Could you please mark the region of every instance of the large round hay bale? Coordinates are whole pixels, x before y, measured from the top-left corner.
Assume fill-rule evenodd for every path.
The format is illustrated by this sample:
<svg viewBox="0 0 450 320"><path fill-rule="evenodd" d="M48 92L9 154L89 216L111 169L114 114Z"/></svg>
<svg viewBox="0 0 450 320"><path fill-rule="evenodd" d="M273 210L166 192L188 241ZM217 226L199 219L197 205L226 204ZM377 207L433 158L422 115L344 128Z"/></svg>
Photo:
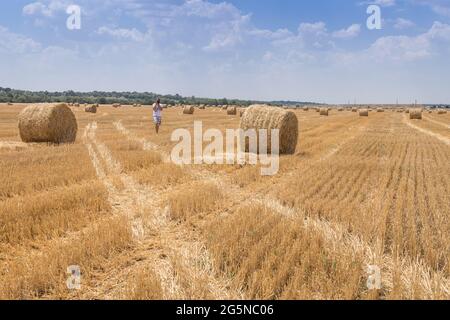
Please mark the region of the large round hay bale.
<svg viewBox="0 0 450 320"><path fill-rule="evenodd" d="M237 113L237 108L235 106L231 106L227 108L227 115L236 115Z"/></svg>
<svg viewBox="0 0 450 320"><path fill-rule="evenodd" d="M369 110L367 109L360 109L359 112L359 116L361 116L368 117L369 115Z"/></svg>
<svg viewBox="0 0 450 320"><path fill-rule="evenodd" d="M97 107L96 105L93 105L85 107L85 112L90 113L97 113Z"/></svg>
<svg viewBox="0 0 450 320"><path fill-rule="evenodd" d="M187 114L191 115L194 114L194 107L192 106L184 106L183 110L183 114Z"/></svg>
<svg viewBox="0 0 450 320"><path fill-rule="evenodd" d="M268 134L267 145L267 154L271 153L271 129L279 129L279 149L280 154L293 154L295 151L298 139L298 120L294 112L285 110L280 108L271 107L260 105L253 105L246 109L241 119L240 128L244 130L255 129L257 133L259 137L259 130L266 129ZM249 141L245 141L245 151L249 152Z"/></svg>
<svg viewBox="0 0 450 320"><path fill-rule="evenodd" d="M409 109L409 111L410 119L414 119L421 120L422 118L422 109L420 108L411 108L413 109Z"/></svg>
<svg viewBox="0 0 450 320"><path fill-rule="evenodd" d="M320 115L323 116L328 116L329 111L328 108L320 108Z"/></svg>
<svg viewBox="0 0 450 320"><path fill-rule="evenodd" d="M27 143L34 142L63 143L71 143L75 141L78 128L76 119L70 108L65 104L58 104L56 105L33 105L26 108L19 114L19 130L22 141Z"/></svg>

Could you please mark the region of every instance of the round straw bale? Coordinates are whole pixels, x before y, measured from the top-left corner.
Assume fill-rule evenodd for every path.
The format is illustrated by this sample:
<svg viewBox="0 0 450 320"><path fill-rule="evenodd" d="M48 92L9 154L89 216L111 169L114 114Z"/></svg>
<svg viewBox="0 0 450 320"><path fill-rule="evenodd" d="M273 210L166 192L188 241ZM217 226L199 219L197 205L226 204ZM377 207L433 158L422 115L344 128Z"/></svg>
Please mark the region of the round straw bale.
<svg viewBox="0 0 450 320"><path fill-rule="evenodd" d="M445 114L448 112L445 110L441 110L443 109L440 110L436 113L440 114L438 115Z"/></svg>
<svg viewBox="0 0 450 320"><path fill-rule="evenodd" d="M409 111L410 119L414 119L421 120L422 118L422 109L420 108L411 108L413 109L409 109Z"/></svg>
<svg viewBox="0 0 450 320"><path fill-rule="evenodd" d="M257 135L259 138L259 130L263 129L267 129L267 150L268 154L271 153L271 129L279 129L279 149L280 154L294 154L298 139L298 120L294 112L285 110L280 108L270 107L262 105L253 105L246 109L242 116L240 124L240 128L244 130L254 129L257 131ZM245 151L249 152L249 141L245 141Z"/></svg>
<svg viewBox="0 0 450 320"><path fill-rule="evenodd" d="M61 143L71 143L75 141L78 128L76 119L70 108L65 104L58 104L56 105L34 105L26 107L19 115L19 128L20 136L23 142L38 142Z"/></svg>
<svg viewBox="0 0 450 320"><path fill-rule="evenodd" d="M225 105L220 108L223 110L227 110L228 106L225 106Z"/></svg>
<svg viewBox="0 0 450 320"><path fill-rule="evenodd" d="M205 110L206 108L206 106L204 105L200 105L199 108L201 110Z"/></svg>
<svg viewBox="0 0 450 320"><path fill-rule="evenodd" d="M116 103L112 105L114 106L112 107L116 108L120 108L122 106L118 103Z"/></svg>
<svg viewBox="0 0 450 320"><path fill-rule="evenodd" d="M369 112L368 109L360 109L359 112L359 116L369 117L367 116L369 116Z"/></svg>
<svg viewBox="0 0 450 320"><path fill-rule="evenodd" d="M89 106L85 107L85 112L90 113L97 113L97 106L95 105L91 105L93 106Z"/></svg>
<svg viewBox="0 0 450 320"><path fill-rule="evenodd" d="M194 114L194 107L192 106L184 106L183 110L183 114L187 114L191 115Z"/></svg>
<svg viewBox="0 0 450 320"><path fill-rule="evenodd" d="M231 106L227 108L227 115L235 115L237 114L237 110L235 106Z"/></svg>
<svg viewBox="0 0 450 320"><path fill-rule="evenodd" d="M384 109L380 108L378 108L377 111L379 113L383 113L384 111Z"/></svg>
<svg viewBox="0 0 450 320"><path fill-rule="evenodd" d="M357 112L358 110L358 109L354 107L354 108L351 109L352 112Z"/></svg>
<svg viewBox="0 0 450 320"><path fill-rule="evenodd" d="M328 108L320 108L320 115L323 116L328 116L329 111Z"/></svg>

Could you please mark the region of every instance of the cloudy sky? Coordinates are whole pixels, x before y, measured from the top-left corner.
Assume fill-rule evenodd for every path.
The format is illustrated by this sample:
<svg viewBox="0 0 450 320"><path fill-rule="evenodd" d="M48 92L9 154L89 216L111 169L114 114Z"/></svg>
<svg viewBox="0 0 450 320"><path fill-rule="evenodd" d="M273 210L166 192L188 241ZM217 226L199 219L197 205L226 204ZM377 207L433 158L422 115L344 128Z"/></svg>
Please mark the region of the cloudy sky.
<svg viewBox="0 0 450 320"><path fill-rule="evenodd" d="M150 91L164 94L177 93L188 96L217 97L273 100L277 99L341 103L354 102L369 103L409 103L415 100L426 103L450 103L450 0L225 0L12 0L0 2L0 86L21 89L41 90L120 91ZM381 7L382 30L368 30L366 22L369 16L366 11L370 3ZM69 16L66 11L71 3L81 7L81 30L70 30L65 26Z"/></svg>

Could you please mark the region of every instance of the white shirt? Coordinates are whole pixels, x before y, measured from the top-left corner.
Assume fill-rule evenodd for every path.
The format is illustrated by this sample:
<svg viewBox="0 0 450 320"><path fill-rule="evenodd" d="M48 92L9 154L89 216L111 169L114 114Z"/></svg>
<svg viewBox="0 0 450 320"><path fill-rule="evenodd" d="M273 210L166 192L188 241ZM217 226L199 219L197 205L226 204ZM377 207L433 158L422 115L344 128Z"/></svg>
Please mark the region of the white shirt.
<svg viewBox="0 0 450 320"><path fill-rule="evenodd" d="M153 116L161 117L161 112L162 108L161 105L157 105L156 102L153 106ZM155 110L156 107L156 112Z"/></svg>

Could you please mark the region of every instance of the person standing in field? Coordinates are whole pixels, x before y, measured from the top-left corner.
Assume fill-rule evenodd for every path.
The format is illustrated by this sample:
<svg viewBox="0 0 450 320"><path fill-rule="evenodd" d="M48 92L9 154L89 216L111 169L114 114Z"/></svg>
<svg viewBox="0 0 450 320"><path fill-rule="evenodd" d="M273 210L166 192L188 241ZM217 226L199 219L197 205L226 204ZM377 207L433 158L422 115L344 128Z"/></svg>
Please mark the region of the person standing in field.
<svg viewBox="0 0 450 320"><path fill-rule="evenodd" d="M162 121L162 111L163 109L160 103L160 99L157 99L156 103L153 106L153 118L155 125L155 129L157 134L159 133L159 129L161 125Z"/></svg>

